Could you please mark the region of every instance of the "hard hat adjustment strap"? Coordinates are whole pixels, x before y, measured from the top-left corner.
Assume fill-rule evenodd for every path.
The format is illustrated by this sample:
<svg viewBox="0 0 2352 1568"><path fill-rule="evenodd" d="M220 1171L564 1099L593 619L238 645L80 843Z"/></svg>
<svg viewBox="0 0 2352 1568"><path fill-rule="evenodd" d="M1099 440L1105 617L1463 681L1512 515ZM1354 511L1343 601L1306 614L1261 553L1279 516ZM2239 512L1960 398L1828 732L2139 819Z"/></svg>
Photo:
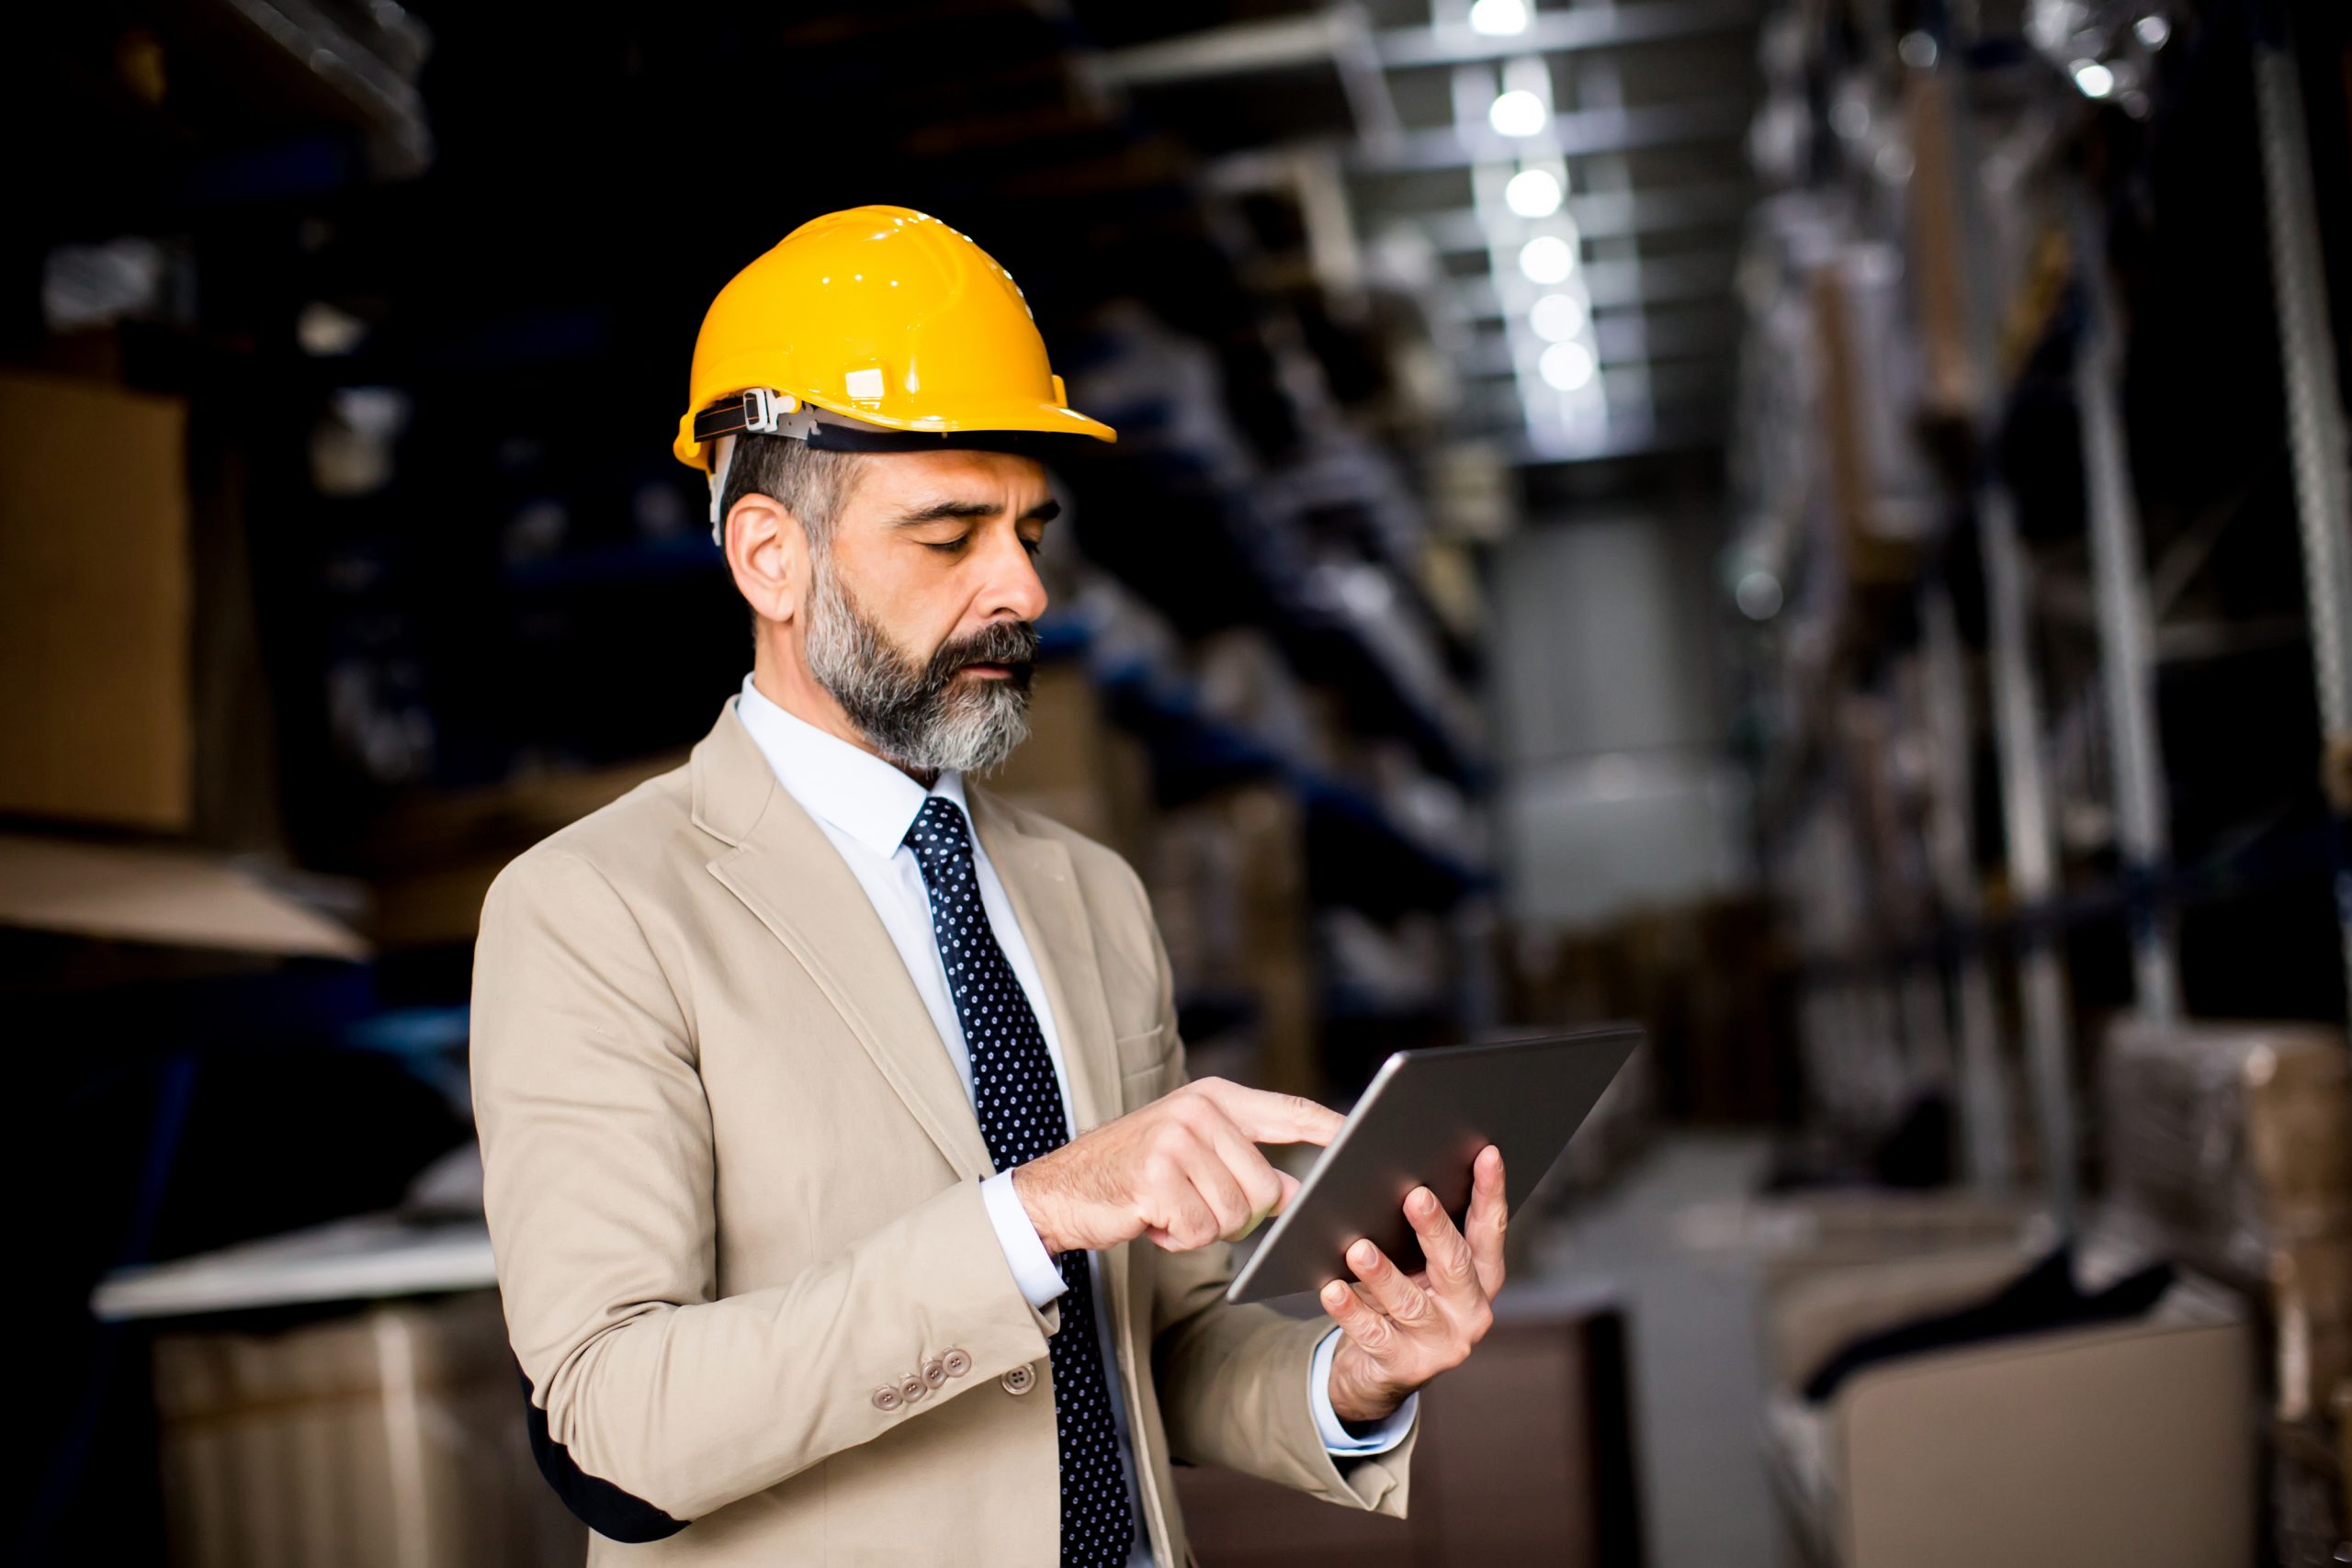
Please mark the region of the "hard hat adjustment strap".
<svg viewBox="0 0 2352 1568"><path fill-rule="evenodd" d="M693 427L695 442L708 446L709 514L714 543L723 544L723 519L720 510L739 434L757 434L803 441L815 449L833 452L876 454L961 449L994 450L1040 457L1066 446L1078 437L1058 432L1003 431L953 431L922 432L880 428L806 404L796 396L759 386L728 397L695 415Z"/></svg>
<svg viewBox="0 0 2352 1568"><path fill-rule="evenodd" d="M737 433L775 434L779 429L785 417L800 411L799 399L764 387L753 387L696 413L692 430L697 444Z"/></svg>

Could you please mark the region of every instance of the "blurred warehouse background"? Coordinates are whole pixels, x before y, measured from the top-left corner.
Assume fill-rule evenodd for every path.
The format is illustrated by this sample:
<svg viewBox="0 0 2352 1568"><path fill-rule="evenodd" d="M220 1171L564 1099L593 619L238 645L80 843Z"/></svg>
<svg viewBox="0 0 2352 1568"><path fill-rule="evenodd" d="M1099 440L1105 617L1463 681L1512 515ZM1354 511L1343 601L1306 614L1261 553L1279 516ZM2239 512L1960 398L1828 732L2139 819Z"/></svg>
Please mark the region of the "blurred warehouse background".
<svg viewBox="0 0 2352 1568"><path fill-rule="evenodd" d="M947 218L1019 277L1073 397L1121 438L1064 468L1034 735L997 785L1121 850L1144 874L1172 956L1193 1068L1348 1102L1387 1052L1519 1027L1636 1018L1652 1040L1517 1231L1523 1255L1497 1347L1432 1392L1408 1526L1188 1472L1187 1515L1207 1563L2291 1564L2351 1562L2352 1132L2345 1029L2352 924L2352 505L2343 393L2352 299L2352 17L2337 0L956 0L673 10L351 0L94 0L15 6L1 24L0 991L20 1081L16 1396L36 1451L7 1483L12 1560L381 1565L577 1562L582 1539L534 1474L490 1275L464 1072L471 936L490 877L523 847L678 761L748 665L742 614L669 441L701 310L732 272L809 215L877 200Z"/></svg>

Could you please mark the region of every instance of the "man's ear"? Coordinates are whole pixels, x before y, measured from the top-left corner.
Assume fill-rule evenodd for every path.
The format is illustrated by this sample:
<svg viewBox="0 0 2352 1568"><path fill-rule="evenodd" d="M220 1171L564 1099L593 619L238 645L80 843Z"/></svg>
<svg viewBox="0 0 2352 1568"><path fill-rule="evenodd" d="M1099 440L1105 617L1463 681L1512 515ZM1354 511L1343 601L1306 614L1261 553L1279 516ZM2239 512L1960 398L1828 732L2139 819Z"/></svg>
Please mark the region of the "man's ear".
<svg viewBox="0 0 2352 1568"><path fill-rule="evenodd" d="M727 560L737 589L757 615L768 621L789 622L806 604L810 580L806 534L797 517L768 496L754 492L741 496L727 514L724 535Z"/></svg>

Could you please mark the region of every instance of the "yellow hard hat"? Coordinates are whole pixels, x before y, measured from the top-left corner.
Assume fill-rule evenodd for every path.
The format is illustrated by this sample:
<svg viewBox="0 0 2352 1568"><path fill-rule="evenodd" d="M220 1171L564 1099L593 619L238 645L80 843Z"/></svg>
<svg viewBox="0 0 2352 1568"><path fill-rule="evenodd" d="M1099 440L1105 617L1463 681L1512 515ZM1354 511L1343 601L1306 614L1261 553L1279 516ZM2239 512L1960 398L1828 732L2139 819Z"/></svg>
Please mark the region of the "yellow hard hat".
<svg viewBox="0 0 2352 1568"><path fill-rule="evenodd" d="M1113 429L1069 408L1025 300L1009 273L965 235L935 218L899 206L865 206L813 218L744 268L717 296L701 324L693 358L688 407L679 422L673 450L683 463L707 469L714 441L745 430L776 432L787 417L820 409L880 430L944 436L956 433L1042 433L1115 440Z"/></svg>

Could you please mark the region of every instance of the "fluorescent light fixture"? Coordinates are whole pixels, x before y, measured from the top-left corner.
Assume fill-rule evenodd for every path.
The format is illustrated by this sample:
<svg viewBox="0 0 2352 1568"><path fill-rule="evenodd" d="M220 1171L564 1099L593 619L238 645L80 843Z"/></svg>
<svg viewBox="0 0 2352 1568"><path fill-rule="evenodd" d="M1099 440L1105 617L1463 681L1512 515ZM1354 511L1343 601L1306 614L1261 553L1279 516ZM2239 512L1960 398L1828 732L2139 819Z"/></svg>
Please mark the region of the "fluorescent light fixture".
<svg viewBox="0 0 2352 1568"><path fill-rule="evenodd" d="M1561 342L1582 334L1589 320L1589 311L1584 301L1574 295L1555 292L1545 295L1536 300L1531 310L1530 322L1536 334L1548 342Z"/></svg>
<svg viewBox="0 0 2352 1568"><path fill-rule="evenodd" d="M1523 0L1475 0L1468 12L1468 21L1474 30L1485 36L1512 36L1525 31L1530 22L1528 7Z"/></svg>
<svg viewBox="0 0 2352 1568"><path fill-rule="evenodd" d="M1554 344L1544 351L1539 362L1540 373L1547 384L1565 392L1582 389L1591 381L1599 367L1592 350L1581 342L1566 341Z"/></svg>
<svg viewBox="0 0 2352 1568"><path fill-rule="evenodd" d="M1547 169L1527 168L1514 175L1505 186L1504 199L1510 211L1521 218L1537 219L1547 217L1559 209L1563 199L1563 193L1559 180Z"/></svg>
<svg viewBox="0 0 2352 1568"><path fill-rule="evenodd" d="M1543 234L1528 241L1520 252L1519 262L1521 272L1530 281L1547 286L1562 282L1575 270L1578 260L1576 248L1559 235Z"/></svg>
<svg viewBox="0 0 2352 1568"><path fill-rule="evenodd" d="M2104 99L2113 92L2115 85L2114 73L2107 65L2096 61L2085 59L2075 61L2069 68L2077 87L2086 96L2095 99Z"/></svg>
<svg viewBox="0 0 2352 1568"><path fill-rule="evenodd" d="M1506 137L1521 138L1535 135L1548 124L1550 116L1545 105L1534 93L1522 89L1516 89L1499 94L1489 107L1489 124L1496 132Z"/></svg>
<svg viewBox="0 0 2352 1568"><path fill-rule="evenodd" d="M2161 49L2170 39L2170 28L2167 20L2160 15L2151 15L2141 17L2134 25L2134 33L2142 44L2152 50Z"/></svg>

